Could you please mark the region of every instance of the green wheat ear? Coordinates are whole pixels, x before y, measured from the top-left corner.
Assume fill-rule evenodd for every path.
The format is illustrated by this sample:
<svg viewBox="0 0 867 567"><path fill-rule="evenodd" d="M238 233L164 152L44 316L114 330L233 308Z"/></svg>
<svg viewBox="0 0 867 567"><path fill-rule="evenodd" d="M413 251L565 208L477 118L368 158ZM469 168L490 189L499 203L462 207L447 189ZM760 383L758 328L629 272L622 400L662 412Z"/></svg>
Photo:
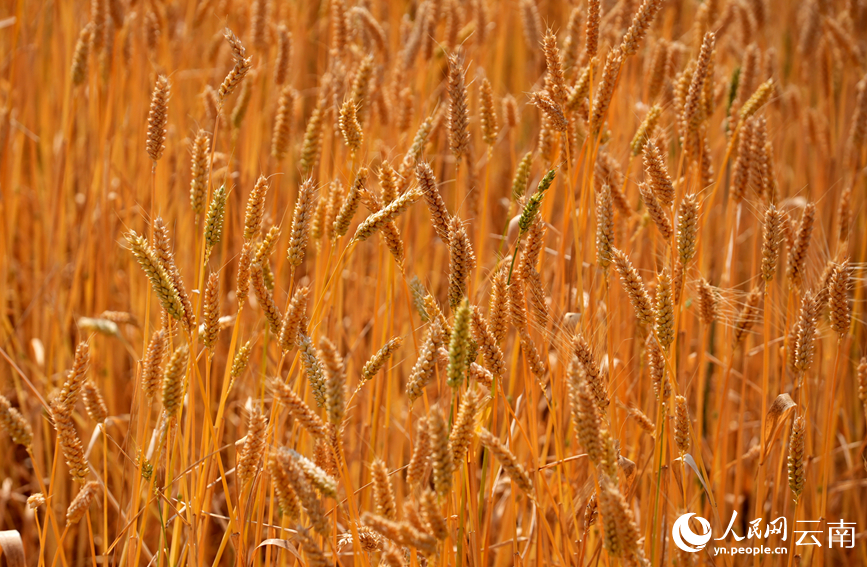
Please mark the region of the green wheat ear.
<svg viewBox="0 0 867 567"><path fill-rule="evenodd" d="M520 228L519 238L525 234L533 223L538 212L541 206L542 201L546 192L550 187L557 172L552 169L543 177L539 184L535 193L531 196L520 217L519 222L519 230Z"/></svg>

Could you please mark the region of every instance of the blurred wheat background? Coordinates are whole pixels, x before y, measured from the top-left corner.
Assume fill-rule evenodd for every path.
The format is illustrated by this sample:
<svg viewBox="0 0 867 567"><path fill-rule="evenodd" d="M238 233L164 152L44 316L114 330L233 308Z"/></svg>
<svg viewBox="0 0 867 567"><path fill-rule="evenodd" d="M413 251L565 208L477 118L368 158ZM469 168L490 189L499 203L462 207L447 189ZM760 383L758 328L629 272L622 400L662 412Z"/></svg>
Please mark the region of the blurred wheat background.
<svg viewBox="0 0 867 567"><path fill-rule="evenodd" d="M0 528L20 537L28 566L370 565L867 565L867 338L865 332L867 5L863 0L422 0L189 0L6 1L0 8L0 421ZM754 520L787 519L788 535L744 542L788 549L784 556L715 556L712 549L739 544L731 535L697 553L682 552L672 541L671 525L684 512L707 518L717 538L730 526L743 537ZM838 520L856 524L852 548L796 547L796 521L812 521L823 534Z"/></svg>

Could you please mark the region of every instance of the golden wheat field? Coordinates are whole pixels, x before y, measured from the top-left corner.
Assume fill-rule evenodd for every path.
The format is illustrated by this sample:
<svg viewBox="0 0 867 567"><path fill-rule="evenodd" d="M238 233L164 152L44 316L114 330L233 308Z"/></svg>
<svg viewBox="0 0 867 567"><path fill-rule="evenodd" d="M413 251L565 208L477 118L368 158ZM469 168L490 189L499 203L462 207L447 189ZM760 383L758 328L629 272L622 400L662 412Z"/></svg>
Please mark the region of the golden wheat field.
<svg viewBox="0 0 867 567"><path fill-rule="evenodd" d="M0 545L10 567L409 566L867 566L867 168L867 2L861 0L134 0L7 0L0 7Z"/></svg>

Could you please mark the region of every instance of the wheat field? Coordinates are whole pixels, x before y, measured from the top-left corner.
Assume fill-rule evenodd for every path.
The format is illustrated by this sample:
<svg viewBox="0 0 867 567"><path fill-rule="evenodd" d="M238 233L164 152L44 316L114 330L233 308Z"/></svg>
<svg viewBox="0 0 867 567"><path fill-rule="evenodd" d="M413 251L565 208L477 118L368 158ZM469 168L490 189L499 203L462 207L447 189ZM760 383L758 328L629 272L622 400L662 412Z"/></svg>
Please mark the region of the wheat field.
<svg viewBox="0 0 867 567"><path fill-rule="evenodd" d="M864 285L867 248L867 5L864 0L188 0L9 0L0 7L0 360L0 544L9 566L502 566L867 565L867 341Z"/></svg>

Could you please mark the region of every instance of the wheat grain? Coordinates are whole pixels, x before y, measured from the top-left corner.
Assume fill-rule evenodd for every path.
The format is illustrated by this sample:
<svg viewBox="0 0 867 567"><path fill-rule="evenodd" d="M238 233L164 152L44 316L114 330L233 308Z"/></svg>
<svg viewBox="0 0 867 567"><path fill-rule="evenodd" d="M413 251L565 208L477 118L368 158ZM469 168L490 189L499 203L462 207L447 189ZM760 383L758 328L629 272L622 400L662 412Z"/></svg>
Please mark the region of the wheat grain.
<svg viewBox="0 0 867 567"><path fill-rule="evenodd" d="M421 193L415 190L410 190L396 197L383 208L377 210L358 226L353 237L354 240L362 241L367 239L378 231L382 231L395 257L402 261L403 254L401 242L394 221L397 217L405 211L421 197ZM392 237L385 234L389 232L397 236ZM378 201L372 208L380 207Z"/></svg>
<svg viewBox="0 0 867 567"><path fill-rule="evenodd" d="M492 327L485 319L478 307L474 306L471 309L470 327L474 339L478 346L480 353L484 360L486 365L492 373L498 376L505 376L506 369L504 357L503 353L493 332Z"/></svg>
<svg viewBox="0 0 867 567"><path fill-rule="evenodd" d="M784 218L778 209L771 203L766 210L763 231L762 260L762 277L766 284L765 293L767 293L767 285L774 279L776 272L780 249L784 237L782 225Z"/></svg>
<svg viewBox="0 0 867 567"><path fill-rule="evenodd" d="M549 28L542 39L541 44L546 63L545 88L547 96L559 107L564 107L567 99L567 94L565 80L565 75L563 69L563 62L557 44L556 34Z"/></svg>
<svg viewBox="0 0 867 567"><path fill-rule="evenodd" d="M151 159L155 162L160 159L164 151L167 132L167 108L170 95L170 90L171 86L168 80L165 76L161 75L157 77L153 90L148 118L147 141L146 146L147 152Z"/></svg>
<svg viewBox="0 0 867 567"><path fill-rule="evenodd" d="M501 102L504 119L504 124L510 129L514 129L517 127L519 119L519 114L517 102L513 96L508 94L503 97Z"/></svg>
<svg viewBox="0 0 867 567"><path fill-rule="evenodd" d="M326 567L331 564L315 539L311 536L307 530L299 527L296 531L295 537L300 543L300 547L304 554L306 560L305 564L311 567Z"/></svg>
<svg viewBox="0 0 867 567"><path fill-rule="evenodd" d="M258 404L254 403L248 414L247 423L247 434L244 445L237 457L236 473L239 483L243 486L257 474L259 465L265 451L266 440L267 418L262 414Z"/></svg>
<svg viewBox="0 0 867 567"><path fill-rule="evenodd" d="M224 183L214 193L211 200L205 222L204 235L206 246L211 249L222 240L223 234L225 210L227 195Z"/></svg>
<svg viewBox="0 0 867 567"><path fill-rule="evenodd" d="M482 403L482 395L475 389L468 389L462 399L449 436L449 444L456 469L460 467L467 456L476 423L476 419Z"/></svg>
<svg viewBox="0 0 867 567"><path fill-rule="evenodd" d="M312 179L306 179L299 188L298 195L294 209L287 254L291 266L299 266L303 263L305 250L307 245L308 235L308 229L313 213L313 184Z"/></svg>
<svg viewBox="0 0 867 567"><path fill-rule="evenodd" d="M736 346L742 343L758 319L761 309L759 304L762 296L762 291L760 287L755 287L750 292L743 307L739 313L734 323L733 339Z"/></svg>
<svg viewBox="0 0 867 567"><path fill-rule="evenodd" d="M88 415L91 419L100 424L104 423L108 415L107 407L103 397L98 388L92 381L86 381L83 386L82 391L82 396L85 408Z"/></svg>
<svg viewBox="0 0 867 567"><path fill-rule="evenodd" d="M269 473L274 491L277 501L279 513L283 515L288 516L290 520L296 520L300 514L301 506L296 494L289 483L279 463L276 452L271 450L267 458L266 465Z"/></svg>
<svg viewBox="0 0 867 567"><path fill-rule="evenodd" d="M706 325L709 325L719 317L717 310L719 299L717 290L710 285L706 280L702 279L699 282L698 297L699 311L702 322Z"/></svg>
<svg viewBox="0 0 867 567"><path fill-rule="evenodd" d="M287 483L291 487L308 517L314 529L321 535L327 535L329 531L320 499L315 492L309 480L290 451L284 448L280 448L277 453L277 462Z"/></svg>
<svg viewBox="0 0 867 567"><path fill-rule="evenodd" d="M219 309L219 275L213 271L209 276L207 281L203 303L203 314L204 322L203 345L207 348L213 350L220 330L219 325L220 312Z"/></svg>
<svg viewBox="0 0 867 567"><path fill-rule="evenodd" d="M398 176L401 181L398 188L400 193L405 189L405 185L411 172L417 165L425 145L433 129L434 121L432 117L428 117L422 123L417 131L410 149L405 155L398 169ZM431 170L430 178L433 179L433 174ZM422 188L425 186L419 181ZM435 187L435 180L433 184Z"/></svg>
<svg viewBox="0 0 867 567"><path fill-rule="evenodd" d="M623 60L622 55L613 51L608 54L599 85L594 93L594 100L592 109L590 114L589 127L591 133L597 135L601 132L613 94L616 82L619 75ZM589 48L586 52L590 53Z"/></svg>
<svg viewBox="0 0 867 567"><path fill-rule="evenodd" d="M795 288L800 288L803 283L804 272L815 219L815 204L810 201L805 207L799 224L795 233L793 241L789 248L787 263L787 277L790 287Z"/></svg>
<svg viewBox="0 0 867 567"><path fill-rule="evenodd" d="M595 492L589 499L585 507L583 522L583 530L584 534L587 534L598 518L598 500Z"/></svg>
<svg viewBox="0 0 867 567"><path fill-rule="evenodd" d="M628 414L634 419L641 429L653 436L656 430L656 426L651 419L638 408L633 406L627 408Z"/></svg>
<svg viewBox="0 0 867 567"><path fill-rule="evenodd" d="M351 100L346 100L340 108L339 117L339 124L345 143L353 155L356 154L363 141L363 132L357 116L357 104Z"/></svg>
<svg viewBox="0 0 867 567"><path fill-rule="evenodd" d="M690 446L690 421L686 398L679 394L675 399L675 421L674 432L675 444L681 455L688 453Z"/></svg>
<svg viewBox="0 0 867 567"><path fill-rule="evenodd" d="M287 385L281 380L276 378L272 380L272 386L274 398L287 408L292 417L313 436L323 438L327 436L328 432L328 427L310 407Z"/></svg>
<svg viewBox="0 0 867 567"><path fill-rule="evenodd" d="M412 485L420 483L428 467L431 453L431 442L429 424L429 420L423 416L417 422L413 448L410 460L407 466L407 473L406 480L409 485Z"/></svg>
<svg viewBox="0 0 867 567"><path fill-rule="evenodd" d="M432 477L433 485L437 495L441 497L450 493L453 485L453 474L455 470L453 455L449 442L449 433L447 425L440 412L435 410L428 416L428 422L430 442L430 460L432 468Z"/></svg>
<svg viewBox="0 0 867 567"><path fill-rule="evenodd" d="M291 300L282 322L278 339L282 349L288 351L299 344L299 338L306 330L306 305L309 292L309 288L305 287L300 287L296 291Z"/></svg>
<svg viewBox="0 0 867 567"><path fill-rule="evenodd" d="M160 368L164 354L166 350L166 333L162 330L157 330L153 334L149 342L145 357L142 361L141 379L142 389L149 401L153 401L159 388L161 379L161 373Z"/></svg>
<svg viewBox="0 0 867 567"><path fill-rule="evenodd" d="M253 262L253 257L252 242L244 242L241 252L239 256L236 279L236 298L240 306L244 304L249 292L250 279Z"/></svg>
<svg viewBox="0 0 867 567"><path fill-rule="evenodd" d="M219 99L219 104L222 105L225 99L235 90L252 68L252 59L246 57L246 51L242 43L228 27L224 31L224 36L231 49L235 62L234 66L222 83L218 91Z"/></svg>
<svg viewBox="0 0 867 567"><path fill-rule="evenodd" d="M596 254L597 264L607 269L611 261L611 251L614 246L614 213L611 188L606 182L597 193L596 222Z"/></svg>
<svg viewBox="0 0 867 567"><path fill-rule="evenodd" d="M674 312L671 276L670 272L668 268L664 268L657 276L657 284L654 304L656 331L656 336L660 344L664 349L668 349L674 339Z"/></svg>
<svg viewBox="0 0 867 567"><path fill-rule="evenodd" d="M323 384L325 407L328 420L332 425L339 426L345 414L345 403L346 371L343 358L339 354L335 345L328 339L324 337L320 340L318 355L321 361L324 377Z"/></svg>
<svg viewBox="0 0 867 567"><path fill-rule="evenodd" d="M530 170L533 160L533 152L527 152L519 163L514 176L512 184L512 196L513 200L517 201L523 197L529 184Z"/></svg>
<svg viewBox="0 0 867 567"><path fill-rule="evenodd" d="M290 139L292 130L293 114L294 106L297 96L296 91L291 87L286 85L281 89L277 104L271 142L271 155L280 163L290 151Z"/></svg>
<svg viewBox="0 0 867 567"><path fill-rule="evenodd" d="M468 374L470 382L476 382L481 385L488 390L493 390L494 375L488 370L477 363L474 362L470 364Z"/></svg>
<svg viewBox="0 0 867 567"><path fill-rule="evenodd" d="M651 188L644 184L639 184L639 191L646 208L649 216L659 231L660 235L665 242L669 242L673 234L673 229L670 217L663 204L659 202L655 193Z"/></svg>
<svg viewBox="0 0 867 567"><path fill-rule="evenodd" d="M554 130L560 132L565 132L569 126L568 122L559 104L545 94L537 93L531 93L530 97L532 103L540 109L545 114L546 122Z"/></svg>
<svg viewBox="0 0 867 567"><path fill-rule="evenodd" d="M769 80L761 84L743 106L740 111L740 120L743 122L751 117L763 106L768 102L772 93L774 84L773 79Z"/></svg>
<svg viewBox="0 0 867 567"><path fill-rule="evenodd" d="M449 303L453 311L457 311L463 301L467 291L467 280L470 274L475 268L476 260L468 236L460 218L453 216L450 223L448 240L450 261L449 266Z"/></svg>
<svg viewBox="0 0 867 567"><path fill-rule="evenodd" d="M612 248L612 254L615 268L620 276L624 290L627 294L634 309L637 317L640 322L646 325L653 325L655 317L651 302L642 280L636 269L633 266L626 254L616 248Z"/></svg>
<svg viewBox="0 0 867 567"><path fill-rule="evenodd" d="M67 411L72 411L77 402L80 390L84 386L90 366L91 360L89 346L86 342L81 342L76 348L73 365L68 373L61 390L57 398L58 403L62 405Z"/></svg>
<svg viewBox="0 0 867 567"><path fill-rule="evenodd" d="M191 172L192 177L190 190L191 200L191 205L196 217L197 223L200 214L204 211L204 205L207 188L208 162L210 151L210 136L203 130L199 130L192 145Z"/></svg>
<svg viewBox="0 0 867 567"><path fill-rule="evenodd" d="M27 498L27 505L29 510L35 510L46 505L46 499L44 494L40 493L34 493Z"/></svg>
<svg viewBox="0 0 867 567"><path fill-rule="evenodd" d="M572 384L570 393L572 408L572 418L577 438L592 463L597 467L601 465L604 457L602 437L602 427L596 398L591 392L583 372L570 372L570 379Z"/></svg>
<svg viewBox="0 0 867 567"><path fill-rule="evenodd" d="M686 128L687 151L692 156L696 155L697 150L695 137L700 123L707 118L704 105L702 104L705 92L705 82L713 78L708 76L711 70L715 46L715 36L711 31L704 35L701 48L685 101L683 115L681 119Z"/></svg>
<svg viewBox="0 0 867 567"><path fill-rule="evenodd" d="M803 491L806 477L805 454L806 421L804 416L799 415L794 418L789 441L789 450L787 460L789 486L794 496L794 501L797 503Z"/></svg>
<svg viewBox="0 0 867 567"><path fill-rule="evenodd" d="M448 91L450 100L449 111L449 145L457 163L459 163L466 154L469 146L469 132L468 127L469 119L468 112L467 91L465 83L465 71L460 57L455 52L448 55Z"/></svg>
<svg viewBox="0 0 867 567"><path fill-rule="evenodd" d="M454 324L449 343L448 353L447 384L453 388L459 388L465 376L468 356L470 348L470 308L467 302L463 302L455 307Z"/></svg>
<svg viewBox="0 0 867 567"><path fill-rule="evenodd" d="M650 72L648 84L648 101L655 101L662 90L668 66L670 54L669 42L664 39L659 39L656 43L653 53L650 65Z"/></svg>
<svg viewBox="0 0 867 567"><path fill-rule="evenodd" d="M32 446L33 432L31 426L24 418L18 409L12 407L8 399L4 396L0 395L0 425L9 435L13 442L21 445L28 449Z"/></svg>
<svg viewBox="0 0 867 567"><path fill-rule="evenodd" d="M311 460L290 448L289 453L294 459L296 464L301 470L307 479L320 494L333 498L337 496L337 482L331 472L327 471ZM322 437L316 441L318 442L322 441ZM329 435L331 434L329 429Z"/></svg>
<svg viewBox="0 0 867 567"><path fill-rule="evenodd" d="M230 117L231 126L235 129L240 129L249 108L250 102L252 98L252 84L256 77L256 73L252 71L250 80L243 83L238 97Z"/></svg>
<svg viewBox="0 0 867 567"><path fill-rule="evenodd" d="M252 349L253 343L252 341L248 341L240 347L234 357L230 373L231 377L235 379L241 376L246 369Z"/></svg>
<svg viewBox="0 0 867 567"><path fill-rule="evenodd" d="M587 19L585 35L585 48L584 53L586 58L591 58L597 55L599 42L600 27L602 11L601 0L589 0L587 6Z"/></svg>
<svg viewBox="0 0 867 567"><path fill-rule="evenodd" d="M91 38L94 34L94 27L93 23L88 23L80 32L74 49L70 74L71 74L72 84L77 86L82 84L86 78L88 58L91 42Z"/></svg>
<svg viewBox="0 0 867 567"><path fill-rule="evenodd" d="M179 270L175 262L174 254L172 253L170 236L167 227L161 218L157 217L154 221L154 245L155 251L173 286L183 306L183 316L181 320L187 330L192 329L194 324L194 310L190 299L187 293Z"/></svg>
<svg viewBox="0 0 867 567"><path fill-rule="evenodd" d="M646 142L652 138L659 121L663 109L658 105L654 105L650 109L636 132L630 145L632 155L635 157L643 153Z"/></svg>
<svg viewBox="0 0 867 567"><path fill-rule="evenodd" d="M85 515L94 499L98 496L101 491L101 485L96 481L90 481L83 485L80 490L67 509L66 516L67 525L72 525L78 523Z"/></svg>
<svg viewBox="0 0 867 567"><path fill-rule="evenodd" d="M563 43L563 64L567 69L573 67L577 59L579 47L579 41L582 30L582 13L580 7L576 6L571 10L566 28L567 30L567 36Z"/></svg>
<svg viewBox="0 0 867 567"><path fill-rule="evenodd" d="M449 533L447 524L437 503L435 493L428 489L421 492L421 502L424 521L429 527L432 534L437 540L443 540L447 538Z"/></svg>
<svg viewBox="0 0 867 567"><path fill-rule="evenodd" d="M480 92L480 123L484 142L492 147L496 141L499 130L499 123L494 103L492 87L490 83L486 77L481 83Z"/></svg>
<svg viewBox="0 0 867 567"><path fill-rule="evenodd" d="M649 178L649 186L656 198L666 207L671 207L674 201L675 192L657 141L651 139L645 147L644 158L645 171Z"/></svg>
<svg viewBox="0 0 867 567"><path fill-rule="evenodd" d="M70 475L75 482L84 483L89 473L89 468L81 441L76 430L72 419L71 408L66 406L61 399L54 399L50 405L50 413L57 435L57 440L69 470Z"/></svg>
<svg viewBox="0 0 867 567"><path fill-rule="evenodd" d="M256 298L265 316L272 334L278 337L282 326L283 318L270 290L267 285L262 264L255 264L251 270L251 281Z"/></svg>
<svg viewBox="0 0 867 567"><path fill-rule="evenodd" d="M400 337L394 337L387 342L384 346L380 348L368 362L363 366L361 374L361 380L366 381L374 378L384 366L392 355L401 345L404 340Z"/></svg>
<svg viewBox="0 0 867 567"><path fill-rule="evenodd" d="M623 39L620 49L623 54L627 56L636 54L638 51L638 46L646 34L653 19L662 6L664 0L644 0L635 15Z"/></svg>
<svg viewBox="0 0 867 567"><path fill-rule="evenodd" d="M678 208L677 239L678 257L681 263L685 266L694 258L696 251L696 244L698 229L698 219L699 213L698 204L694 194L688 194L682 199Z"/></svg>
<svg viewBox="0 0 867 567"><path fill-rule="evenodd" d="M479 432L479 438L481 443L490 450L493 455L499 462L508 476L517 487L527 494L531 499L535 500L535 495L534 486L532 480L524 467L519 463L517 458L511 450L498 438L483 427Z"/></svg>
<svg viewBox="0 0 867 567"><path fill-rule="evenodd" d="M310 175L318 164L322 147L323 124L325 111L322 100L320 99L313 111L307 123L301 150L300 163L301 172L305 175Z"/></svg>
<svg viewBox="0 0 867 567"><path fill-rule="evenodd" d="M623 558L624 562L629 565L644 565L648 563L639 540L639 531L632 512L623 496L612 480L604 475L599 481L598 506L602 516L605 549L614 556Z"/></svg>
<svg viewBox="0 0 867 567"><path fill-rule="evenodd" d="M364 512L361 517L361 522L387 538L399 544L406 546L415 548L427 555L433 554L436 550L436 539L432 536L417 529L405 522L396 522L368 512Z"/></svg>
<svg viewBox="0 0 867 567"><path fill-rule="evenodd" d="M802 374L806 372L812 364L815 351L815 345L814 340L817 328L818 310L821 304L821 297L808 291L802 299L799 317L796 325L794 341L791 347L792 359L792 367Z"/></svg>
<svg viewBox="0 0 867 567"><path fill-rule="evenodd" d="M601 368L590 346L584 336L580 333L576 333L572 339L572 352L574 356L573 363L578 362L581 366L584 373L584 377L593 394L600 409L604 411L610 403L608 397L606 380ZM574 369L570 369L570 376L576 376Z"/></svg>
<svg viewBox="0 0 867 567"><path fill-rule="evenodd" d="M542 200L553 182L556 172L553 168L541 179L537 187L536 191L527 202L519 218L518 225L520 231L519 238L529 231L535 220L541 206Z"/></svg>
<svg viewBox="0 0 867 567"><path fill-rule="evenodd" d="M645 342L645 347L647 359L647 363L654 392L659 400L660 396L664 402L669 399L671 391L671 385L666 375L665 362L665 357L659 343L650 335Z"/></svg>
<svg viewBox="0 0 867 567"><path fill-rule="evenodd" d="M433 172L428 163L421 162L416 169L416 174L420 189L424 198L431 216L432 223L438 235L443 242L449 244L450 219L450 215L442 198L439 192Z"/></svg>
<svg viewBox="0 0 867 567"><path fill-rule="evenodd" d="M357 211L361 197L361 193L364 189L368 176L368 172L367 168L361 167L357 173L355 179L334 220L333 227L335 238L343 237L348 231L352 219Z"/></svg>
<svg viewBox="0 0 867 567"><path fill-rule="evenodd" d="M535 0L520 0L520 7L523 27L522 25L523 32L527 45L531 49L535 49L539 44L542 37L543 31L540 15Z"/></svg>
<svg viewBox="0 0 867 567"><path fill-rule="evenodd" d="M835 264L828 287L830 297L829 298L831 328L842 337L842 336L849 332L851 324L851 309L849 301L849 293L852 286L852 270L848 258Z"/></svg>
<svg viewBox="0 0 867 567"><path fill-rule="evenodd" d="M374 501L376 502L377 512L386 519L393 521L397 519L397 508L394 493L388 477L388 470L384 461L380 459L375 459L371 467L374 487Z"/></svg>
<svg viewBox="0 0 867 567"><path fill-rule="evenodd" d="M163 375L162 390L162 396L163 408L166 415L171 418L177 416L183 402L185 387L185 376L189 359L189 348L186 344L177 348L173 353L167 364Z"/></svg>
<svg viewBox="0 0 867 567"><path fill-rule="evenodd" d="M287 80L289 67L292 57L292 35L289 31L285 23L281 22L276 28L277 44L277 54L274 65L274 84L282 86Z"/></svg>

